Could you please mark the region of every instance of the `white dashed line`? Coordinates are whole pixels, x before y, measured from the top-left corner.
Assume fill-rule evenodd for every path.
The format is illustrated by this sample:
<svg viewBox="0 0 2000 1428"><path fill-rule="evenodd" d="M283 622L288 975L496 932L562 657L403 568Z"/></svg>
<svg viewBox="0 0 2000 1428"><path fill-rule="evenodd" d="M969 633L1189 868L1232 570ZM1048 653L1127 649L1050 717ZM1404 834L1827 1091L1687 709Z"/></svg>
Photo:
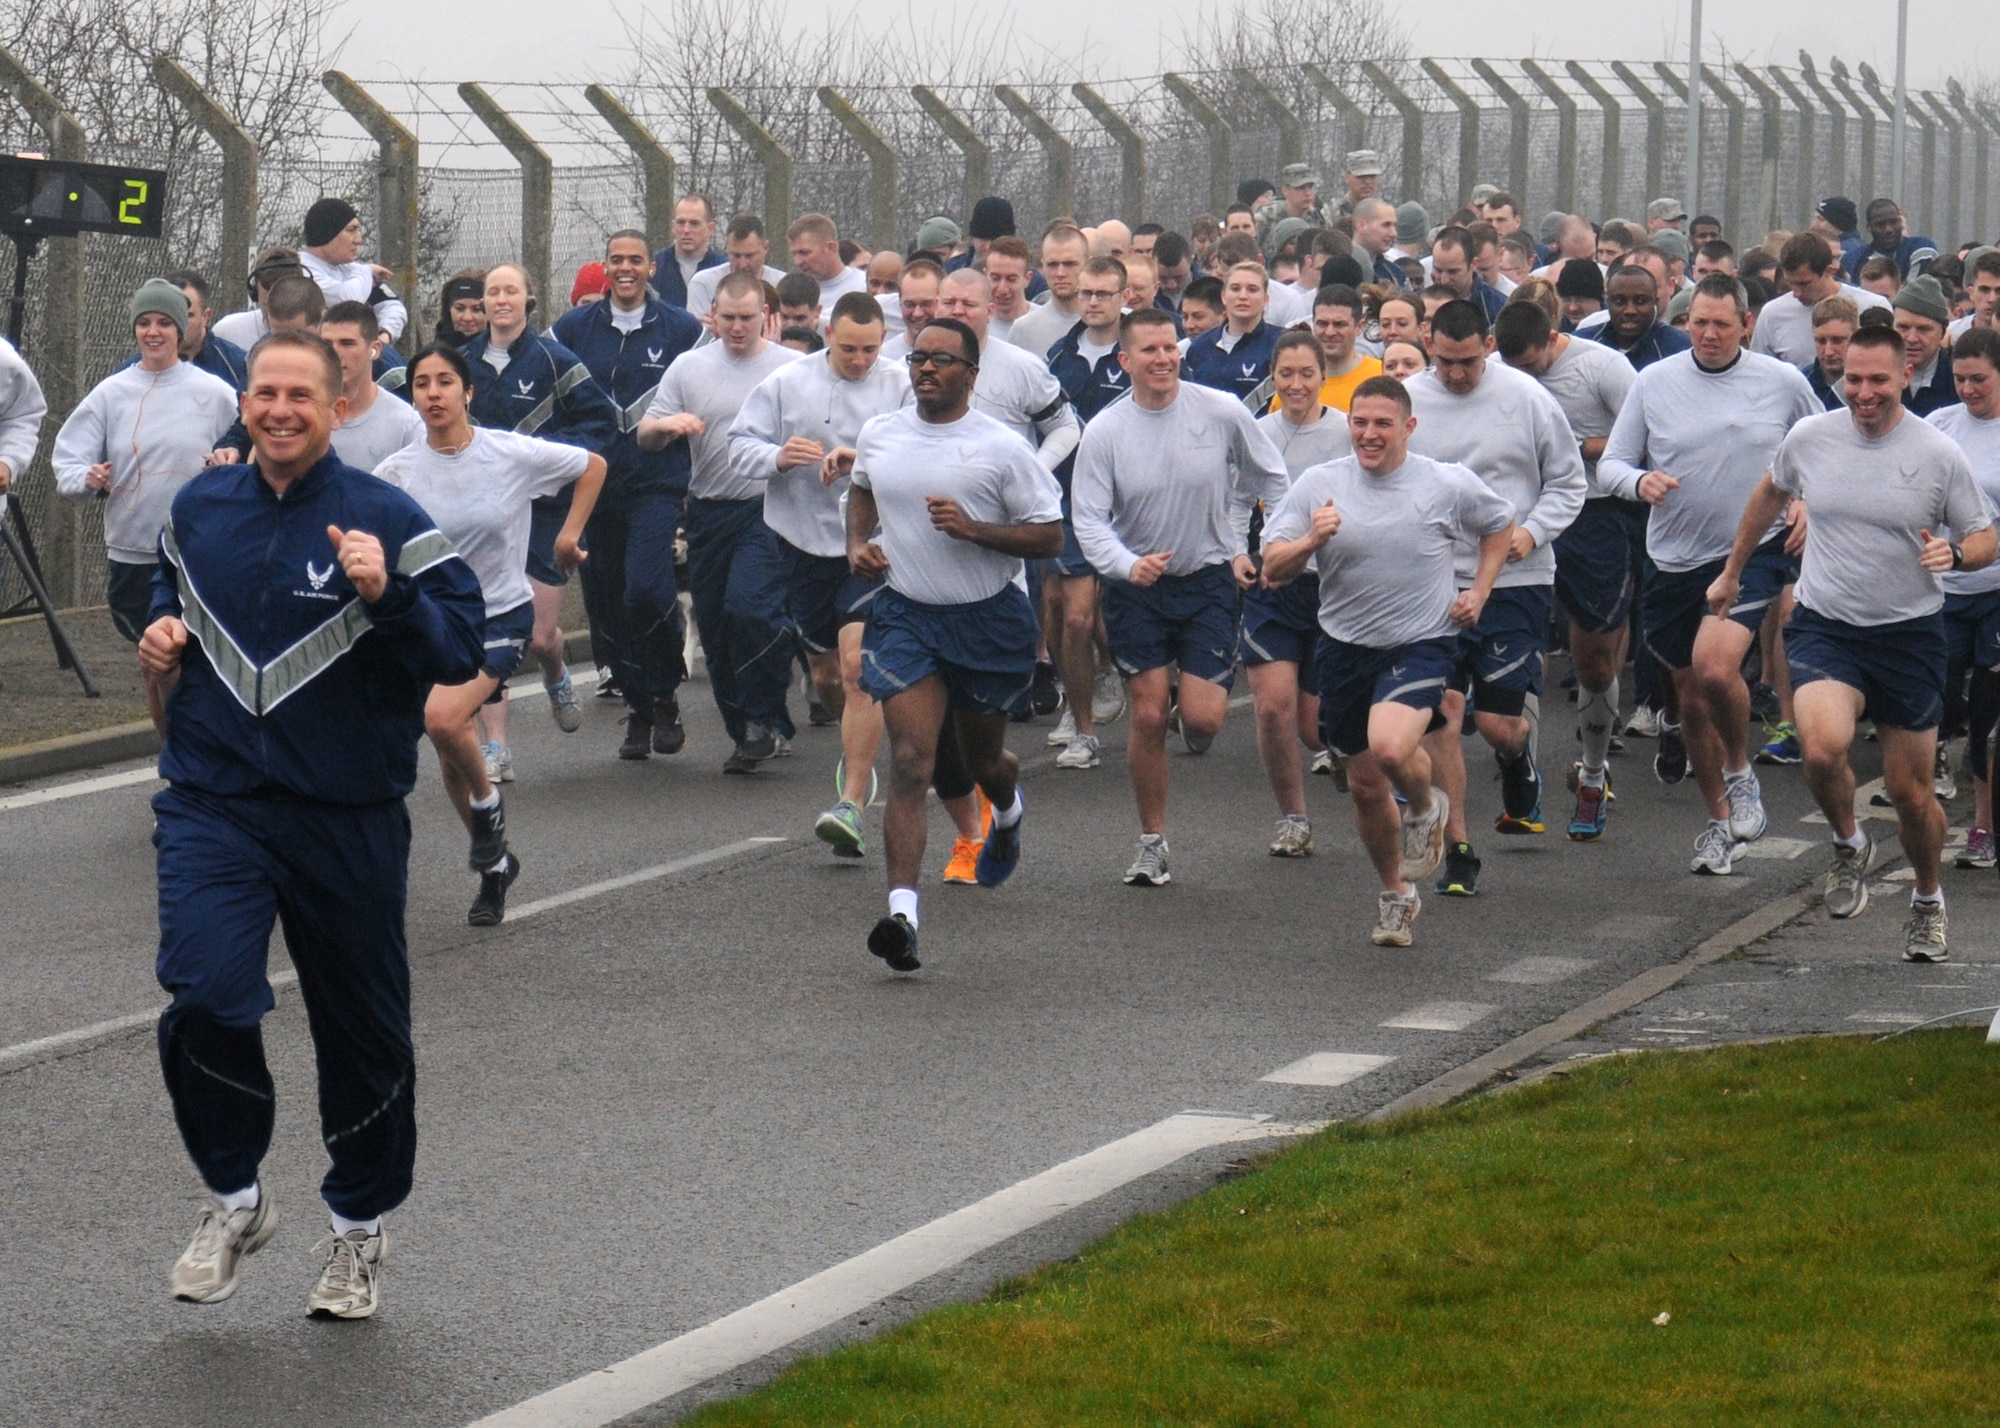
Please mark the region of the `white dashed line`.
<svg viewBox="0 0 2000 1428"><path fill-rule="evenodd" d="M1348 1084L1394 1061L1394 1056L1351 1053L1322 1052L1311 1054L1259 1078L1266 1083L1323 1087L1336 1087Z"/></svg>
<svg viewBox="0 0 2000 1428"><path fill-rule="evenodd" d="M1463 1031L1492 1014L1499 1008L1488 1004L1458 1001L1439 1001L1423 1004L1379 1025L1387 1028L1447 1032Z"/></svg>
<svg viewBox="0 0 2000 1428"><path fill-rule="evenodd" d="M1567 979L1595 965L1595 960L1556 956L1529 956L1521 959L1489 975L1485 980L1501 983L1523 985L1547 985Z"/></svg>
<svg viewBox="0 0 2000 1428"><path fill-rule="evenodd" d="M1816 845L1813 841L1768 835L1747 845L1739 855L1746 858L1770 860L1789 860L1797 858Z"/></svg>
<svg viewBox="0 0 2000 1428"><path fill-rule="evenodd" d="M35 806L100 792L158 781L159 777L156 767L150 765L145 768L98 776L33 791L0 798L0 812Z"/></svg>

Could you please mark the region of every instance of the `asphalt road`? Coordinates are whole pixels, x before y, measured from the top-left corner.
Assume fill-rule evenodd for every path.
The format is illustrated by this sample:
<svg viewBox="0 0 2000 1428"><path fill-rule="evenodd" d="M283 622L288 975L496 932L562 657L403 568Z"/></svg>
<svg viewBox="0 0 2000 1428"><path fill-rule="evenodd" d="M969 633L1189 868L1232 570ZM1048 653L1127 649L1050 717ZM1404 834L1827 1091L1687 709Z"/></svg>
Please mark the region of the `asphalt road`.
<svg viewBox="0 0 2000 1428"><path fill-rule="evenodd" d="M1619 798L1604 842L1571 846L1553 751L1548 837L1475 839L1488 866L1476 901L1427 897L1411 951L1369 945L1375 892L1343 799L1326 779L1309 779L1320 854L1300 863L1267 856L1272 813L1244 707L1205 757L1172 759L1173 886L1149 891L1120 885L1136 828L1121 761L1125 721L1108 728L1106 767L1083 774L1050 769L1039 723L1014 735L1030 766L1025 861L1011 884L994 891L937 885L949 831L934 812L919 975L892 976L862 946L884 896L879 854L843 865L810 838L811 817L832 798L833 732L802 730L796 755L747 780L719 775L725 741L701 685L688 689L689 751L636 766L616 761L616 713L590 700L584 731L563 737L531 698L514 705L518 781L508 788L510 833L525 864L514 907L725 848L723 857L567 902L485 933L467 929L463 840L429 769L416 795L411 910L421 1138L416 1195L393 1216L382 1314L369 1324L311 1323L302 1313L324 1227L310 1048L296 994L286 989L265 1028L280 1095L277 1139L263 1176L283 1225L225 1305L174 1304L166 1278L203 1201L173 1128L146 1024L60 1055L8 1059L4 1049L157 1008L148 780L19 807L0 789L0 858L10 913L0 941L0 1214L10 1271L0 1277L0 1424L463 1425L689 1331L1066 1160L1189 1109L1306 1122L1359 1115L1665 960L1820 871L1818 854L1747 859L1731 879L1692 878L1684 860L1700 820L1693 786L1659 787L1645 740L1613 764ZM1131 1210L1199 1189L1244 1152L1224 1146L1091 1203L806 1342L858 1333L1072 1248ZM1261 1079L1318 1052L1387 1059L1342 1086L1294 1086ZM1765 777L1775 836L1817 840L1796 770ZM1472 750L1474 828L1499 811L1490 759ZM1555 695L1543 747L1567 752L1572 718ZM730 1373L677 1405L768 1373L768 1363Z"/></svg>

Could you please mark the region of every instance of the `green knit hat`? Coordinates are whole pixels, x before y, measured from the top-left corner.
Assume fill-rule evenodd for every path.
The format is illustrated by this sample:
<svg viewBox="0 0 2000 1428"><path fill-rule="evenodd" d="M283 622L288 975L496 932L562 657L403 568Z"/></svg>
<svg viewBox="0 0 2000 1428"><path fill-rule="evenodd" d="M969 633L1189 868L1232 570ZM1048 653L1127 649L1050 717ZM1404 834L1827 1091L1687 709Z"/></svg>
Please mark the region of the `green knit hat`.
<svg viewBox="0 0 2000 1428"><path fill-rule="evenodd" d="M144 283L135 291L130 304L130 316L134 327L141 316L150 313L157 313L168 317L182 335L186 334L190 313L189 300L181 289L162 278L151 278Z"/></svg>
<svg viewBox="0 0 2000 1428"><path fill-rule="evenodd" d="M1941 326L1948 326L1951 320L1951 308L1938 278L1925 272L1908 280L1898 292L1892 304L1895 309L1909 312L1936 322Z"/></svg>

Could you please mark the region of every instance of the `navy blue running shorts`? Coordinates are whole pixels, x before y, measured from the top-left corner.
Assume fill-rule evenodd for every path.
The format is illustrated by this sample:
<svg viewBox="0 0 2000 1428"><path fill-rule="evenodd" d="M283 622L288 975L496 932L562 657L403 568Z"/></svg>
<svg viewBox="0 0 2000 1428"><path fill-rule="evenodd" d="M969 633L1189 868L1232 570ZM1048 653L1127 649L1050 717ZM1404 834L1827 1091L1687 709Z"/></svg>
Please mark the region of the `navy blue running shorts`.
<svg viewBox="0 0 2000 1428"><path fill-rule="evenodd" d="M1865 700L1864 716L1879 725L1916 732L1934 728L1942 721L1947 670L1947 643L1943 613L1876 626L1859 626L1826 618L1800 604L1785 628L1785 647L1795 690L1818 680L1832 680L1861 692Z"/></svg>
<svg viewBox="0 0 2000 1428"><path fill-rule="evenodd" d="M1458 654L1456 636L1444 636L1383 649L1350 644L1321 634L1313 673L1320 698L1320 726L1323 739L1338 756L1351 757L1367 752L1369 714L1377 703L1395 703L1431 712L1430 731L1444 726L1439 708Z"/></svg>
<svg viewBox="0 0 2000 1428"><path fill-rule="evenodd" d="M1140 587L1123 581L1105 581L1101 604L1111 656L1126 678L1175 663L1182 673L1228 688L1233 681L1241 594L1231 567L1226 561L1182 576L1164 575L1151 586Z"/></svg>
<svg viewBox="0 0 2000 1428"><path fill-rule="evenodd" d="M1707 590L1724 569L1724 558L1684 572L1655 571L1642 596L1641 621L1644 640L1657 661L1668 670L1686 669L1692 664L1695 639L1708 610ZM1757 548L1743 572L1737 601L1728 618L1753 633L1760 629L1768 607L1798 576L1798 562L1784 550L1784 536L1780 533Z"/></svg>
<svg viewBox="0 0 2000 1428"><path fill-rule="evenodd" d="M1011 715L1029 706L1039 634L1032 606L1023 590L1010 584L991 597L967 604L935 605L914 601L885 586L870 601L862 644L860 689L879 701L886 701L934 674L943 681L953 710Z"/></svg>

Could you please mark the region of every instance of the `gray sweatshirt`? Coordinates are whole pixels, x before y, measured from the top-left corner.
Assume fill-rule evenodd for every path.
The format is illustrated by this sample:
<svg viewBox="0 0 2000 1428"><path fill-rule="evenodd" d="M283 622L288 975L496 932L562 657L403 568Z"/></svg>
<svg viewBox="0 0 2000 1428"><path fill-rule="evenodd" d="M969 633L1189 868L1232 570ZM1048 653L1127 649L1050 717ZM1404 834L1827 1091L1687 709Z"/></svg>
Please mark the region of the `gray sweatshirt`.
<svg viewBox="0 0 2000 1428"><path fill-rule="evenodd" d="M1662 570L1681 573L1728 557L1749 498L1791 427L1825 409L1800 371L1772 357L1745 351L1731 367L1713 373L1702 369L1687 351L1654 363L1640 372L1613 428L1596 476L1605 493L1637 501L1639 481L1650 470L1663 470L1681 484L1649 513L1647 552Z"/></svg>
<svg viewBox="0 0 2000 1428"><path fill-rule="evenodd" d="M108 461L113 466L104 519L107 551L111 561L151 565L173 498L184 485L203 470L206 459L237 417L238 395L226 382L183 361L157 375L135 366L113 373L84 397L58 431L52 459L60 494L80 501L96 495L85 485L91 466Z"/></svg>
<svg viewBox="0 0 2000 1428"><path fill-rule="evenodd" d="M1559 404L1535 379L1490 359L1477 386L1464 397L1449 392L1431 369L1418 374L1407 384L1418 423L1410 441L1410 452L1468 467L1512 508L1516 524L1534 536L1535 548L1526 558L1503 565L1495 588L1552 585L1556 568L1552 542L1575 520L1588 490L1578 443ZM1476 574L1479 556L1478 531L1461 535L1454 561L1459 586L1468 588Z"/></svg>
<svg viewBox="0 0 2000 1428"><path fill-rule="evenodd" d="M46 413L46 400L37 378L16 349L0 338L0 463L4 463L14 480L19 480L26 472L35 454L42 421Z"/></svg>
<svg viewBox="0 0 2000 1428"><path fill-rule="evenodd" d="M1090 421L1079 446L1072 479L1072 521L1085 558L1103 576L1126 581L1139 558L1157 552L1172 552L1166 572L1180 577L1246 553L1249 516L1256 500L1273 510L1288 491L1290 478L1281 455L1241 402L1230 394L1183 381L1173 402L1162 411L1149 411L1129 396L1116 400Z"/></svg>

